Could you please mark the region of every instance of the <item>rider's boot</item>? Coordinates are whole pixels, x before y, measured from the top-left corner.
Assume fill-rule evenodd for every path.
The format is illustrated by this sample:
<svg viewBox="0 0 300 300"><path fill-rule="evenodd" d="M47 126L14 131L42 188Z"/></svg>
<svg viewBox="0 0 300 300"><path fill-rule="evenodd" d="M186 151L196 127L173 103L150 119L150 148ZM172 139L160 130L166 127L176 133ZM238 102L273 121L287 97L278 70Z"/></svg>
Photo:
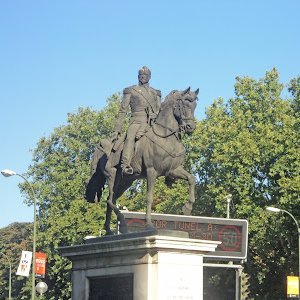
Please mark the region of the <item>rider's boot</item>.
<svg viewBox="0 0 300 300"><path fill-rule="evenodd" d="M128 140L126 141L125 142L124 147L122 155L121 164L122 172L125 174L132 175L133 173L133 169L131 165L130 164L132 156L132 154L134 150L134 145Z"/></svg>

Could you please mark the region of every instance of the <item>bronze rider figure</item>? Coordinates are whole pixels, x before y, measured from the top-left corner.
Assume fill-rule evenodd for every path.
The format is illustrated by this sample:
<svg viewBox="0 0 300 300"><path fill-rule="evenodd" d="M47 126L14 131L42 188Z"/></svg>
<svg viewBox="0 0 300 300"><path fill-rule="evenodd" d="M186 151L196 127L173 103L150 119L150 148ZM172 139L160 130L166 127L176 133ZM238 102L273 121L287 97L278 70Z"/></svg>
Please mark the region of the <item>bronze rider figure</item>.
<svg viewBox="0 0 300 300"><path fill-rule="evenodd" d="M138 71L138 76L139 84L125 88L123 92L123 97L112 137L112 140L115 140L119 134L123 125L129 106L131 110L131 117L125 140L121 162L122 171L126 174L133 174L133 169L131 165L132 156L133 158L135 141L139 139L144 133L147 127L152 125L157 116L161 106L161 92L149 86L149 81L151 77L151 72L149 68L144 66Z"/></svg>

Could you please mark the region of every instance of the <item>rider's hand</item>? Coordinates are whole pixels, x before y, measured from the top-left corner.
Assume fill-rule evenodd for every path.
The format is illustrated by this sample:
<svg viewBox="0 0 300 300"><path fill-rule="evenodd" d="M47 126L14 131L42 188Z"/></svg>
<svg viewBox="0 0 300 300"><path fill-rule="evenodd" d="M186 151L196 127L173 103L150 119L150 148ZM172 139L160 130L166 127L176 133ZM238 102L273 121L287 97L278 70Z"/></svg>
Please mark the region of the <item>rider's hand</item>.
<svg viewBox="0 0 300 300"><path fill-rule="evenodd" d="M135 137L135 140L139 140L141 138L142 134L141 132L138 132Z"/></svg>
<svg viewBox="0 0 300 300"><path fill-rule="evenodd" d="M118 132L113 132L112 136L111 134L112 141L113 141L117 140L118 136Z"/></svg>

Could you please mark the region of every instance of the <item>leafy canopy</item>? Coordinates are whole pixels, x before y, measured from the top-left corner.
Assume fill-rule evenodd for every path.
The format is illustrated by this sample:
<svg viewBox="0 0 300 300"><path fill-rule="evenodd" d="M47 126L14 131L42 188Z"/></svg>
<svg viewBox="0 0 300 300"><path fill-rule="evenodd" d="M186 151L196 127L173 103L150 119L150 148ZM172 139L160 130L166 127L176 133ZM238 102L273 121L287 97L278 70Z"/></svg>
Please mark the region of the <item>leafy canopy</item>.
<svg viewBox="0 0 300 300"><path fill-rule="evenodd" d="M197 180L195 204L193 214L202 216L225 217L226 213L225 195L232 194L233 204L231 211L231 218L246 218L249 222L249 240L248 259L244 269L250 274L250 295L259 295L259 299L283 298L285 294L283 283L287 274L297 273L296 260L297 238L294 221L286 215L272 215L265 212L265 206L275 206L289 211L299 220L300 168L299 100L300 82L299 77L291 80L288 87L292 98L282 99L283 84L279 82L279 75L277 69L266 72L264 77L258 80L247 77L236 77L235 96L227 101L221 98L217 99L207 109L205 118L197 123L196 132L184 139L187 152L185 168L196 176ZM106 205L104 200L101 204L89 204L83 199L85 184L89 177L90 168L89 161L92 153L101 138L108 136L112 132L121 97L116 94L107 100L107 105L103 110L97 111L87 108L79 108L77 113L68 115L67 123L55 129L49 137L42 137L33 153L33 161L27 172L38 199L38 249L48 253L47 283L49 287L47 299L70 299L70 263L58 255L57 247L82 243L86 235L98 235L103 225ZM187 199L187 184L181 181L175 182L172 188L166 186L163 179L158 179L155 188L153 210L157 212L179 214L182 206ZM119 205L126 206L131 210L145 210L145 183L139 180L119 200ZM22 184L21 188L30 204L30 192L26 184ZM2 264L0 271L5 270Z"/></svg>

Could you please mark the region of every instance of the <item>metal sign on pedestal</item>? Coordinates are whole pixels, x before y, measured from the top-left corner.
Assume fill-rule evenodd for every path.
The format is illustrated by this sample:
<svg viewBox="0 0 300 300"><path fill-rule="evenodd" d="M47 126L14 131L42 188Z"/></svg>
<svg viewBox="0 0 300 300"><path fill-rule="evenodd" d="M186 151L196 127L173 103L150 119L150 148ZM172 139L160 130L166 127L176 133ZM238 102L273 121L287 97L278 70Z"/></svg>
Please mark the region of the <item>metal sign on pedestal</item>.
<svg viewBox="0 0 300 300"><path fill-rule="evenodd" d="M185 216L166 214L160 214L152 213L152 221L156 229L162 232L167 231L172 231L187 232L190 239L196 239L218 241L222 242L217 248L215 252L208 253L204 257L214 258L218 258L222 260L236 260L240 261L247 258L248 230L248 221L241 219L232 219L190 216ZM145 230L145 213L137 212L122 211L123 216L124 215L129 232L135 232Z"/></svg>

